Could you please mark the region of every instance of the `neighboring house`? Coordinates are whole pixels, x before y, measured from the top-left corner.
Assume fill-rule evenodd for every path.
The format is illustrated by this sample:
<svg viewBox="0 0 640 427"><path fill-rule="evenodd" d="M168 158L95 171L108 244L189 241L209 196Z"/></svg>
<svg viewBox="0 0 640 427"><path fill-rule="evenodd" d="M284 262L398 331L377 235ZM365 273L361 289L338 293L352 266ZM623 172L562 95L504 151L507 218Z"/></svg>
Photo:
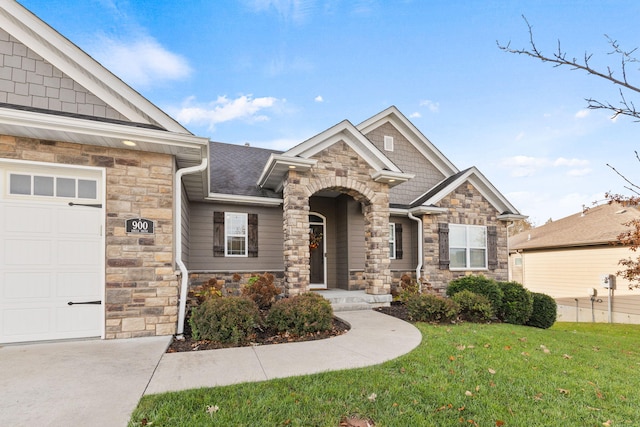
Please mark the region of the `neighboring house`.
<svg viewBox="0 0 640 427"><path fill-rule="evenodd" d="M507 225L523 217L474 166L460 171L394 106L355 126L346 120L285 152L213 142L195 136L13 0L0 4L0 276L0 343L96 336L119 338L182 333L184 323L187 289L213 277L226 287L237 287L255 273L272 272L289 296L312 289L339 288L386 295L404 273L442 290L453 277L480 273L503 281L508 275Z"/></svg>
<svg viewBox="0 0 640 427"><path fill-rule="evenodd" d="M619 265L619 260L639 255L625 246L613 244L619 234L630 229L624 224L640 216L640 211L635 207L623 206L613 203L584 209L584 211L518 234L509 239L511 272L510 279L521 283L531 291L545 293L555 298L559 305L559 319L566 321L591 321L609 321L609 289L602 286L602 277L614 275L615 288L611 292L611 312L613 322L640 323L640 290L629 290L629 282L615 275L623 267ZM595 289L597 294L594 299L592 313L591 289Z"/></svg>

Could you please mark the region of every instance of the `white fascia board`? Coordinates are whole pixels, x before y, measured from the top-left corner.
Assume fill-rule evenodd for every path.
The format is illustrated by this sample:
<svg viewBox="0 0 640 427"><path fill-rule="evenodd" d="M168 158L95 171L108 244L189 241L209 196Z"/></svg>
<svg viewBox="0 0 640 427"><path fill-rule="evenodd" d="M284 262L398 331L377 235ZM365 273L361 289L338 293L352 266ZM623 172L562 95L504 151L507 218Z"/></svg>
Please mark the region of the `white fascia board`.
<svg viewBox="0 0 640 427"><path fill-rule="evenodd" d="M502 214L504 215L499 215L498 214L497 219L501 221L512 221L523 220L529 217L527 215L515 214Z"/></svg>
<svg viewBox="0 0 640 427"><path fill-rule="evenodd" d="M501 212L509 211L515 214L518 212L486 178L478 171L476 167L472 167L467 171L432 197L424 202L423 205L435 205L452 192L466 181L471 182L474 186L489 203L497 210Z"/></svg>
<svg viewBox="0 0 640 427"><path fill-rule="evenodd" d="M285 155L290 156L297 156L309 158L336 143L342 140L347 144L361 157L370 165L377 170L383 170L385 169L396 172L401 172L399 168L382 153L354 126L347 120L345 120L315 136L286 152Z"/></svg>
<svg viewBox="0 0 640 427"><path fill-rule="evenodd" d="M450 176L460 171L455 166L428 138L394 106L392 106L359 124L357 128L362 134L366 134L388 121L430 162L445 176Z"/></svg>
<svg viewBox="0 0 640 427"><path fill-rule="evenodd" d="M283 204L283 199L277 198L270 198L251 196L234 195L218 193L211 193L204 199L207 201L224 203L243 204L254 205L277 206Z"/></svg>
<svg viewBox="0 0 640 427"><path fill-rule="evenodd" d="M297 157L292 157L280 154L271 154L263 169L257 183L261 188L269 181L273 179L282 180L285 171L291 169L301 171L306 171L317 164L317 160L313 159L308 159ZM279 174L280 172L283 176L272 176L275 174Z"/></svg>
<svg viewBox="0 0 640 427"><path fill-rule="evenodd" d="M371 178L376 182L381 182L389 184L392 187L398 185L407 181L415 177L415 175L406 173L399 172L395 172L384 170L380 171L377 171L371 174Z"/></svg>
<svg viewBox="0 0 640 427"><path fill-rule="evenodd" d="M150 123L146 115L171 132L191 134L188 130L149 101L100 64L76 45L15 1L3 2L0 8L0 27L6 31L54 66L133 122Z"/></svg>
<svg viewBox="0 0 640 427"><path fill-rule="evenodd" d="M444 214L448 212L447 208L438 207L434 206L419 206L408 210L414 215L433 215Z"/></svg>
<svg viewBox="0 0 640 427"><path fill-rule="evenodd" d="M191 134L187 134L127 125L49 114L0 107L0 123L15 126L21 126L39 129L87 135L119 140L131 140L135 142L143 142L151 144L160 144L186 148L207 147L209 143L209 138L195 136Z"/></svg>

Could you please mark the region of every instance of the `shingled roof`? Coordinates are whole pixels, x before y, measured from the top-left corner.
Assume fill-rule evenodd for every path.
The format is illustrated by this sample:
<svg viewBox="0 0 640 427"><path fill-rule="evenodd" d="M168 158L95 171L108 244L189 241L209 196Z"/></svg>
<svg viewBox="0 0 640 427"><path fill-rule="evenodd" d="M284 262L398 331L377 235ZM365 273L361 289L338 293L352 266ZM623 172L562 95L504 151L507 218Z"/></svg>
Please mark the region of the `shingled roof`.
<svg viewBox="0 0 640 427"><path fill-rule="evenodd" d="M272 150L244 145L239 145L216 142L210 142L210 160L211 164L210 183L210 189L212 193L247 196L274 198L281 198L281 195L270 190L260 188L257 184L260 175L271 154L281 154L281 151Z"/></svg>
<svg viewBox="0 0 640 427"><path fill-rule="evenodd" d="M527 250L547 248L555 248L585 246L607 245L615 241L619 234L629 229L625 224L633 219L640 218L640 212L637 207L626 207L616 203L612 204L606 204L586 209L584 211L520 233L510 238L509 243L510 250Z"/></svg>

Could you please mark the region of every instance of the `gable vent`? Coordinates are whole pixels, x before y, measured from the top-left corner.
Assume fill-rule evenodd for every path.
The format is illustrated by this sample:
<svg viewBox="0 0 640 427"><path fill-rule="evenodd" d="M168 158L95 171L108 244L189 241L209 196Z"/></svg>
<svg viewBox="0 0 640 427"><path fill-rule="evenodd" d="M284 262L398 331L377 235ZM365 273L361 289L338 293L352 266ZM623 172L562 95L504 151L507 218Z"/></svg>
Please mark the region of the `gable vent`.
<svg viewBox="0 0 640 427"><path fill-rule="evenodd" d="M391 136L386 136L385 134L384 139L384 150L387 151L394 151L394 138Z"/></svg>

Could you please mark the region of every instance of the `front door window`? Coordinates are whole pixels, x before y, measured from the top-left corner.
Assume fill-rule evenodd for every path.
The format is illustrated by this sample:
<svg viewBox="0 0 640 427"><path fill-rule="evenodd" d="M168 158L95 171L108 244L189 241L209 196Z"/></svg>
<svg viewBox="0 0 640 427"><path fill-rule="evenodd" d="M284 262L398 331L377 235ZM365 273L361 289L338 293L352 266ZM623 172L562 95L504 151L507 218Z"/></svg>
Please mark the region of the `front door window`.
<svg viewBox="0 0 640 427"><path fill-rule="evenodd" d="M325 257L326 253L325 236L325 218L316 214L310 214L309 219L310 226L309 233L310 267L310 285L311 289L321 289L326 288L326 272Z"/></svg>

